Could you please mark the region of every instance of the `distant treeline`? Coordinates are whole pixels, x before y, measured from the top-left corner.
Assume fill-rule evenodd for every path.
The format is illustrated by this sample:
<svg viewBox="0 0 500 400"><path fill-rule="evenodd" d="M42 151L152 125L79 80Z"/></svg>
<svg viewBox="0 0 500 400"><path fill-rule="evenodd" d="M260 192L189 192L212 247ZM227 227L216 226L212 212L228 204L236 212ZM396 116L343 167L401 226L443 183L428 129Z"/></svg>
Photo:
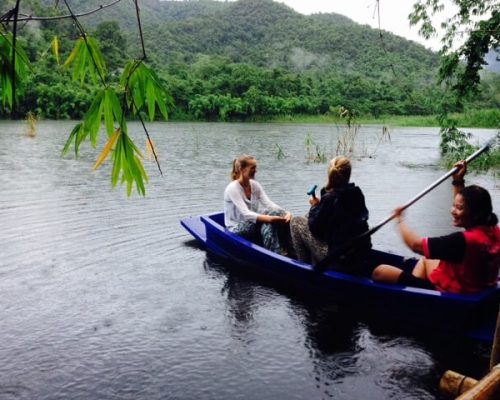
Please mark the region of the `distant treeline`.
<svg viewBox="0 0 500 400"><path fill-rule="evenodd" d="M204 56L191 65L179 62L174 62L159 69L159 76L170 97L170 118L176 120L202 120L221 121L263 119L293 114L312 115L335 114L341 106L360 116L377 117L384 115L434 115L439 111L438 106L445 98L444 90L435 85L420 87L409 81L401 85L401 80L376 80L354 75L335 75L321 76L305 73L301 74L278 69L268 69L245 64L234 64L222 58ZM71 81L69 74L61 69L59 73L54 73L54 69L62 68L52 64L50 56L46 62L37 63L20 104L21 115L31 111L43 118L54 119L80 119L90 105L94 88L88 85L82 86ZM490 77L483 85L483 93L468 105L468 109L499 109L498 93L488 92L499 86L500 75ZM499 118L489 118L492 123Z"/></svg>

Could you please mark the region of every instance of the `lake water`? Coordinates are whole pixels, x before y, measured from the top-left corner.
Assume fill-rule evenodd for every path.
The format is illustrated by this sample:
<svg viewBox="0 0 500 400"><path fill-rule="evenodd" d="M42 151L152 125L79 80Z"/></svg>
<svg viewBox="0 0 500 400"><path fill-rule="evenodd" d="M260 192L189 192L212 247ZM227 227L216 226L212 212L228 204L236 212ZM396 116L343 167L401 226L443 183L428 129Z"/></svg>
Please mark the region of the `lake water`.
<svg viewBox="0 0 500 400"><path fill-rule="evenodd" d="M233 157L245 152L257 156L259 164L257 177L273 200L300 216L308 210L307 191L312 184L324 184L327 164L307 161L306 138L314 140L310 153L318 151L330 158L344 129L331 125L265 124L157 123L148 125L165 175L161 177L152 161L144 161L150 177L145 199L135 195L128 199L122 187L111 190L109 163L94 173L90 170L98 155L86 142L78 160L72 154L60 159L60 152L74 122L39 122L36 138L26 137L26 123L4 121L0 123L0 255L0 399L430 399L440 398L436 387L441 374L449 368L478 378L487 371L490 350L487 345L429 331L421 331L399 324L388 326L304 299L232 271L229 265L222 265L196 246L178 222L182 217L220 211ZM356 143L352 179L364 190L372 226L446 172L439 165L438 128L390 128L391 141L381 140L382 126L362 127ZM450 231L451 184L447 181L408 210L407 222L423 235L440 235ZM409 255L390 222L373 236L374 247ZM490 191L498 214L500 186L492 175L467 175L467 182L480 184ZM138 124L131 123L130 130L143 150L146 142ZM472 130L481 143L496 132Z"/></svg>

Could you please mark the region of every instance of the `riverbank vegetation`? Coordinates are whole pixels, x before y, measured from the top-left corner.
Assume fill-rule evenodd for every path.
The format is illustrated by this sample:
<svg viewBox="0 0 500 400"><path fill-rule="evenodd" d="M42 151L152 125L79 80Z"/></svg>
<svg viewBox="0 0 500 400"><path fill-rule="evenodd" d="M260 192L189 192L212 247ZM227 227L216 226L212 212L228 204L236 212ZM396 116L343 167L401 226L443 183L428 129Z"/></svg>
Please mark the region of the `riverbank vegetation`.
<svg viewBox="0 0 500 400"><path fill-rule="evenodd" d="M356 120L358 124L365 125L380 125L396 127L439 127L439 115L414 116L408 115L383 115L378 118L360 115ZM463 113L455 113L451 115L457 122L457 125L462 128L498 128L500 125L500 110L494 109L488 110L468 110ZM279 116L268 119L263 119L255 118L253 122L259 122L308 123L318 123L345 124L345 120L335 113L329 113L316 116L299 114Z"/></svg>

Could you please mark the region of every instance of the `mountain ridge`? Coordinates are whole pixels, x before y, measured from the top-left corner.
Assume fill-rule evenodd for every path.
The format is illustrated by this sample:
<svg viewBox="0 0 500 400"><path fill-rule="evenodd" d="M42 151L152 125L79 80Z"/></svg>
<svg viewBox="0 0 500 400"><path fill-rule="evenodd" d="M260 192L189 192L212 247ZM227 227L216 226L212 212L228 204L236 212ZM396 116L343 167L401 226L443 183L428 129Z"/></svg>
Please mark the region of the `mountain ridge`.
<svg viewBox="0 0 500 400"><path fill-rule="evenodd" d="M228 2L205 0L175 1L143 0L140 4L142 24L147 51L160 64L169 63L174 56L180 55L188 63L192 63L201 55L220 56L227 57L230 62L247 63L266 68L282 68L297 72L309 70L325 73L330 72L365 75L373 78L390 77L394 70L403 75L415 75L417 80L429 83L434 77L438 64L438 55L423 46L383 30L382 40L379 31L366 25L361 25L342 15L333 13L323 13L303 15L284 4L269 0L243 0ZM132 46L138 47L138 34L134 7L126 7L120 3L102 12L83 18L84 26L92 27L105 20L113 19L117 20ZM70 2L74 13L91 10L101 5L103 0L79 0ZM46 5L52 5L54 0L41 0Z"/></svg>

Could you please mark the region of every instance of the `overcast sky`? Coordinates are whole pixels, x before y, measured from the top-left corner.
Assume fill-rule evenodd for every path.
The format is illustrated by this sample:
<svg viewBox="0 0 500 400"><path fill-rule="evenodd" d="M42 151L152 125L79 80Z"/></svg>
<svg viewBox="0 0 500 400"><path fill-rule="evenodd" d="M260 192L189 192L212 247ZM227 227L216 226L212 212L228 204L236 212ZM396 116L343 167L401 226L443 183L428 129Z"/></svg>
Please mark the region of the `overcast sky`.
<svg viewBox="0 0 500 400"><path fill-rule="evenodd" d="M321 12L326 13L331 12L344 15L358 23L363 24L367 24L378 29L378 16L376 10L377 0L275 0L286 4L297 11L303 14L308 14ZM412 5L418 0L380 0L380 23L383 30L389 31L406 38L420 43L429 48L437 51L440 47L439 40L435 39L427 41L418 35L418 30L415 26L410 28L408 16L412 10ZM447 0L444 2L449 4L449 0ZM442 13L445 15L446 11Z"/></svg>

